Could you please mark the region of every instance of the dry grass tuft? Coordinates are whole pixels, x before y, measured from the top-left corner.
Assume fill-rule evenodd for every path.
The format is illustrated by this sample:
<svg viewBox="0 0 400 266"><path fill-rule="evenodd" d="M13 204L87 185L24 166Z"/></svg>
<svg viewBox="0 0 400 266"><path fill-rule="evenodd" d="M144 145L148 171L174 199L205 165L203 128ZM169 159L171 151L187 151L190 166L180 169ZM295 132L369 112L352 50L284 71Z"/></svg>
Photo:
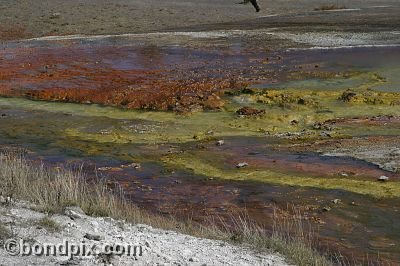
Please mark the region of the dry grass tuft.
<svg viewBox="0 0 400 266"><path fill-rule="evenodd" d="M50 218L51 217L45 216L36 223L37 226L45 229L50 232L57 232L61 230L61 229L60 225Z"/></svg>
<svg viewBox="0 0 400 266"><path fill-rule="evenodd" d="M0 224L0 247L3 247L4 243L7 239L10 239L13 235L12 231L5 225L1 223Z"/></svg>
<svg viewBox="0 0 400 266"><path fill-rule="evenodd" d="M226 234L230 235L232 240L245 244L249 244L254 247L261 249L266 249L281 253L292 262L298 265L333 265L332 261L323 256L314 248L318 241L318 234L314 232L310 224L304 220L300 213L295 207L291 206L289 211L294 214L290 216L278 216L276 210L273 219L273 227L272 232L266 230L265 226L259 224L245 214L239 215L233 215L229 220L231 224L224 224L222 231Z"/></svg>

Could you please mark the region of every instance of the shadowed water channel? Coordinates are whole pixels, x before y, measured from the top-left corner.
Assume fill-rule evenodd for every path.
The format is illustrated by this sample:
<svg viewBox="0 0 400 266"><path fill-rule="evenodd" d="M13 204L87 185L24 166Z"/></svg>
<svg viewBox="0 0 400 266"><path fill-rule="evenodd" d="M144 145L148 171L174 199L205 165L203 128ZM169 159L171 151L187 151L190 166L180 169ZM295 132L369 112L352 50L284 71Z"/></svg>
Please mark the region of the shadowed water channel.
<svg viewBox="0 0 400 266"><path fill-rule="evenodd" d="M286 210L289 203L298 206L310 222L318 228L324 247L361 260L367 252L372 256L379 254L390 262L400 261L399 197L376 197L374 193L357 193L357 187L346 189L345 185L332 190L332 183L350 180L357 182L375 181L378 176L385 175L397 182L399 174L382 170L370 163L349 157L324 157L317 150L297 151L278 147L290 144L291 139L279 138L257 129L272 122L268 121L239 119L232 110L249 103L259 108L260 103L236 96L223 98L227 103L223 109L184 115L158 111L147 112L84 104L84 98L68 103L68 99L40 94L33 99L55 100L59 102L45 102L28 99L32 90L90 89L94 95L100 91L104 96L97 102L108 106L112 95L126 92L126 86L154 89L154 85L164 81L193 79L197 82L239 77L237 82L244 82L254 88L282 89L337 90L366 86L378 91L398 92L399 48L371 48L353 49L267 52L261 49L249 50L236 45L220 48L191 48L125 45L99 43L94 44L51 44L46 47L11 47L0 52L0 88L4 97L0 98L0 143L3 149L11 147L27 148L29 158L54 166L77 168L83 165L88 176L100 176L120 183L134 203L155 212L202 220L212 215L226 216L233 211L247 211L252 218L267 225L271 223L273 210L276 206ZM389 127L378 132L383 136L397 136L400 128ZM385 114L385 110L397 112L396 105L386 108L374 107L374 112ZM368 129L359 128L349 132L358 136L368 135ZM237 169L236 165L241 162L250 163L247 169ZM280 106L270 111L287 116ZM338 103L330 112L342 114ZM141 168L128 167L132 162L141 163ZM224 146L215 146L217 139L224 139ZM292 128L276 124L278 129L287 130ZM378 74L385 78L385 83L379 82ZM338 198L342 202L337 205L331 202ZM325 180L330 187L315 180ZM365 109L354 109L359 115ZM322 211L328 206L332 209L328 212ZM264 181L263 174L270 175Z"/></svg>

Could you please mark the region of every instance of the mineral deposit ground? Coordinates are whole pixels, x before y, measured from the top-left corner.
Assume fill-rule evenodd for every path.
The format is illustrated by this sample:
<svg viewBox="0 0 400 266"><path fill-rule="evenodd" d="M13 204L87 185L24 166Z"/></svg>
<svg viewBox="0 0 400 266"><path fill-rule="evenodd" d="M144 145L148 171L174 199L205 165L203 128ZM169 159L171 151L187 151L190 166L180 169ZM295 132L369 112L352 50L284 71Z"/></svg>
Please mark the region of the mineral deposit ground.
<svg viewBox="0 0 400 266"><path fill-rule="evenodd" d="M318 233L317 249L324 254L338 254L351 264L397 265L400 260L400 90L400 3L393 0L278 1L260 0L261 12L255 13L251 6L237 4L233 1L188 0L110 1L46 1L0 1L0 151L23 150L29 160L53 168L81 169L89 178L99 178L122 186L130 202L153 213L183 219L190 217L201 224L214 216L229 222L231 213L243 213L272 230L274 215L293 216L293 205L302 215L302 219Z"/></svg>

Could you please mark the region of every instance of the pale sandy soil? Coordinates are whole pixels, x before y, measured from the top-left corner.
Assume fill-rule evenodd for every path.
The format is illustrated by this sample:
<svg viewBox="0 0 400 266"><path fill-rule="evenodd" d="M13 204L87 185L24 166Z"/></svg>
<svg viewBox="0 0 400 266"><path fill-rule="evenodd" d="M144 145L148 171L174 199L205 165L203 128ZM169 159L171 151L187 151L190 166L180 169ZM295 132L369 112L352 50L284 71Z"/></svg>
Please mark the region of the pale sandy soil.
<svg viewBox="0 0 400 266"><path fill-rule="evenodd" d="M358 31L367 31L396 30L400 24L400 2L393 0L310 0L306 1L288 0L273 1L269 0L259 0L262 9L261 13L256 13L251 5L236 4L241 0L221 0L217 1L205 0L148 0L144 1L118 0L113 1L99 0L16 0L12 1L0 0L0 39L5 40L54 35L87 34L113 34L147 32L183 29L209 30L218 29L232 29L243 28L247 29L270 28L276 27L288 30L299 31L343 30ZM325 4L338 4L352 10L336 12L322 12L313 10Z"/></svg>

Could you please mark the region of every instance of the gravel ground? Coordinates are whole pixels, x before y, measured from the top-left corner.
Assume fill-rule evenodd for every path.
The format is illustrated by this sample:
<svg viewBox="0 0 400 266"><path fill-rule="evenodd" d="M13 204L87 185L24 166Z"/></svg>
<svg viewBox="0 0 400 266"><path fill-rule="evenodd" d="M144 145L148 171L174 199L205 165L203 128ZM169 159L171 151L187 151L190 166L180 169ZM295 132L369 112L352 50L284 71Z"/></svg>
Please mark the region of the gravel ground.
<svg viewBox="0 0 400 266"><path fill-rule="evenodd" d="M376 31L398 29L400 24L400 3L396 0L310 0L306 1L288 0L273 1L269 0L259 0L262 9L261 13L256 13L251 5L236 4L241 0L151 0L142 1L120 0L111 1L103 0L16 0L12 1L0 0L0 40L10 40L53 35L90 34L117 34L161 31L193 30L237 29L239 28L250 29L269 28L276 27L297 32L336 30L365 31ZM330 4L337 4L351 10L341 12L320 12L313 9Z"/></svg>
<svg viewBox="0 0 400 266"><path fill-rule="evenodd" d="M64 256L10 256L5 249L0 249L0 265L269 265L280 266L287 265L281 255L261 254L244 247L235 246L219 241L198 238L173 232L156 229L146 225L133 225L108 218L95 218L84 215L80 209L75 207L69 208L65 211L65 215L54 215L49 217L60 227L52 232L51 227L43 225L40 221L47 215L31 209L35 207L25 203L14 203L10 206L1 205L0 210L0 223L13 232L12 239L22 239L31 244L62 244L66 240L71 244L79 245L84 242L89 247L94 244L99 252L86 256L78 256L71 259ZM107 256L100 247L116 244L131 244L142 247L142 255L138 247L136 256L118 255Z"/></svg>

